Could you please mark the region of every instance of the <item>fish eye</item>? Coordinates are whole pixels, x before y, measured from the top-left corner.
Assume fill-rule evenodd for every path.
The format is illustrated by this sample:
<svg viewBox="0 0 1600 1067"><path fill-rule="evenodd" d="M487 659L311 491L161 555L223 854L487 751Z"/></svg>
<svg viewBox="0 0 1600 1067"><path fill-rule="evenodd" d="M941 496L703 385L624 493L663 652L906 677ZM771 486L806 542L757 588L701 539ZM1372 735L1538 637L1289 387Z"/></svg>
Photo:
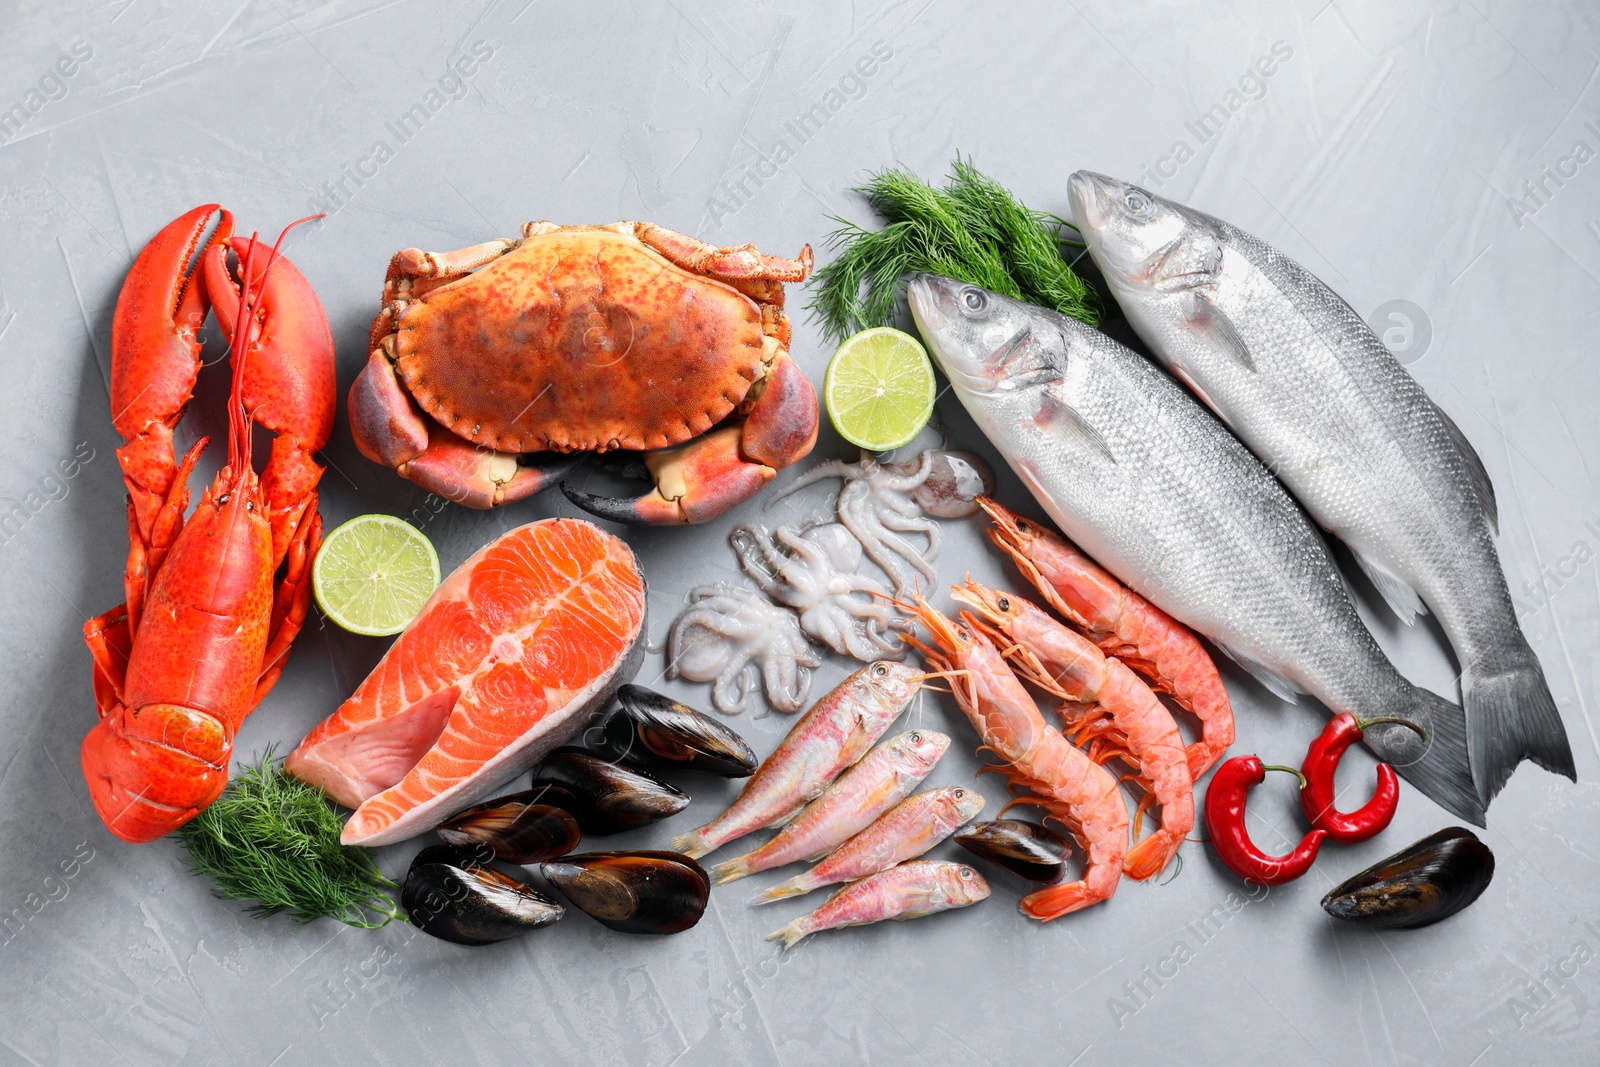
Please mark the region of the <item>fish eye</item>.
<svg viewBox="0 0 1600 1067"><path fill-rule="evenodd" d="M969 867L963 866L960 870L960 877L964 880L969 880L973 877L975 872Z"/></svg>
<svg viewBox="0 0 1600 1067"><path fill-rule="evenodd" d="M997 605L1001 611L1010 612L1010 605L1009 598L1005 596L1000 596L997 601Z"/></svg>
<svg viewBox="0 0 1600 1067"><path fill-rule="evenodd" d="M1148 197L1142 192L1136 189L1128 192L1124 197L1124 203L1130 212L1136 213L1143 213L1149 206L1150 202Z"/></svg>
<svg viewBox="0 0 1600 1067"><path fill-rule="evenodd" d="M953 796L957 799L964 799L966 795L965 789L960 788L956 788L953 793Z"/></svg>
<svg viewBox="0 0 1600 1067"><path fill-rule="evenodd" d="M965 291L962 300L967 309L974 312L982 311L986 305L987 301L986 296L982 290L975 288L970 288Z"/></svg>
<svg viewBox="0 0 1600 1067"><path fill-rule="evenodd" d="M911 733L909 740L913 744L920 744L922 740L922 735L918 732L915 731Z"/></svg>
<svg viewBox="0 0 1600 1067"><path fill-rule="evenodd" d="M880 663L875 665L873 669L874 676L883 677L888 673L888 669L885 665Z"/></svg>

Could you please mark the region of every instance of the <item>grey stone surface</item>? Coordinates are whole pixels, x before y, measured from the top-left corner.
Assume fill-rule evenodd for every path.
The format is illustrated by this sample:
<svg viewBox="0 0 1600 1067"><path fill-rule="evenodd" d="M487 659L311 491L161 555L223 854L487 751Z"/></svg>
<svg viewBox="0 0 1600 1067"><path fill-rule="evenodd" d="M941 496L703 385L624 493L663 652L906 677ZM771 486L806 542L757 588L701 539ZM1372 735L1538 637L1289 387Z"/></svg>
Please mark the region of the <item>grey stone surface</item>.
<svg viewBox="0 0 1600 1067"><path fill-rule="evenodd" d="M1600 268L1600 29L1592 5L1294 2L1270 4L694 3L168 3L9 3L0 59L0 357L5 367L0 564L0 1064L827 1063L1570 1063L1593 1061L1600 980L1596 816L1600 513L1595 346ZM359 368L387 257L405 245L447 249L510 233L526 218L588 223L635 217L784 255L824 240L834 215L868 217L851 189L869 170L899 163L933 178L961 151L1037 206L1065 213L1064 177L1078 166L1137 177L1258 233L1322 275L1361 312L1422 316L1403 359L1479 448L1501 494L1503 563L1568 725L1582 780L1576 786L1525 765L1493 807L1486 836L1500 864L1485 898L1448 924L1382 936L1335 927L1316 903L1334 881L1451 820L1409 788L1393 829L1365 846L1330 850L1303 882L1251 897L1195 843L1170 883L1124 886L1111 903L1042 927L1015 913L1022 886L997 873L991 900L956 915L819 936L786 955L761 939L803 903L752 910L743 885L718 891L702 924L667 940L615 936L579 914L521 941L469 951L394 926L379 932L251 919L183 871L181 848L115 842L89 809L76 751L94 713L80 622L118 600L126 534L106 393L111 309L132 256L158 227L192 205L218 199L266 234L315 208L331 216L291 237L291 254L322 295L338 342L341 385ZM512 524L572 509L553 495L487 515L444 507L356 454L341 415L323 484L328 521L379 509L414 518L450 567ZM355 686L385 647L312 622L279 686L240 733L238 755L293 743ZM756 504L701 529L630 531L652 583L653 636L659 641L689 585L734 573L723 538ZM1314 708L1283 706L1231 668L1241 751L1295 760L1321 720ZM1434 626L1405 631L1371 609L1374 632L1412 679L1452 694L1454 670ZM930 782L973 782L972 736L945 697L930 696L911 715L960 739ZM953 523L942 574L1010 581L971 523ZM1255 798L1254 832L1269 845L1298 832L1286 775ZM734 788L691 781L694 805L665 826L622 840L656 845L718 811ZM210 368L184 434L220 431L225 374ZM793 354L818 382L829 353L814 325L798 322ZM788 720L747 715L734 723L764 755ZM952 442L984 447L948 396L938 414ZM819 511L824 491L811 489L766 513L776 521ZM399 873L416 845L383 849L383 868ZM1251 72L1278 41L1288 53L1265 78ZM1372 760L1354 755L1347 782L1364 790ZM849 669L835 660L818 679L819 693ZM849 455L826 430L817 455ZM663 686L704 704L699 686ZM1025 502L1009 475L1001 496Z"/></svg>

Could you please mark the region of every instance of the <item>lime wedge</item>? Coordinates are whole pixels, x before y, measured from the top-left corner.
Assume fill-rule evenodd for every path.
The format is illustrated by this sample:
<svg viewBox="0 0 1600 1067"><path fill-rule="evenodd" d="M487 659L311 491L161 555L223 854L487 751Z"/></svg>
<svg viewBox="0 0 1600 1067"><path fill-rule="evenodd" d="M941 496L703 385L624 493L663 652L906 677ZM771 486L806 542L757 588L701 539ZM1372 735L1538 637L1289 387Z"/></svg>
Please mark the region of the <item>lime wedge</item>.
<svg viewBox="0 0 1600 1067"><path fill-rule="evenodd" d="M432 544L418 529L399 519L385 514L366 514L343 523L324 539L313 563L313 591L317 604L326 616L346 631L367 636L387 636L401 632L415 617L440 582L440 564Z"/></svg>
<svg viewBox="0 0 1600 1067"><path fill-rule="evenodd" d="M824 379L824 400L834 428L846 441L872 451L887 451L907 444L921 431L931 416L936 393L934 369L921 343L913 337L889 326L863 330L844 341L831 359Z"/></svg>

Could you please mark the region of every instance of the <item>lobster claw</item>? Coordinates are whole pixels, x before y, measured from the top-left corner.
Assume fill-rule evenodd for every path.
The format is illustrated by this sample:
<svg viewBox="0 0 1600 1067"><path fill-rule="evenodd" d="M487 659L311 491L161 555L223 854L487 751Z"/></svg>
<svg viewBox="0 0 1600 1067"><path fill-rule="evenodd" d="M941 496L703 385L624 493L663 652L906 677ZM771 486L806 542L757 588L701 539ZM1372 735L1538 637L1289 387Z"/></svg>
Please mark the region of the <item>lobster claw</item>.
<svg viewBox="0 0 1600 1067"><path fill-rule="evenodd" d="M148 540L155 517L170 490L176 469L171 433L191 395L200 367L200 330L211 304L206 286L188 267L214 214L222 211L211 244L227 239L232 234L233 216L214 203L195 208L166 225L140 252L120 292L113 319L110 395L114 426L126 442L118 453L141 532Z"/></svg>
<svg viewBox="0 0 1600 1067"><path fill-rule="evenodd" d="M234 354L235 370L243 360L242 401L254 422L277 434L261 482L273 531L274 561L281 561L303 516L311 507L321 471L313 456L331 437L336 401L334 347L329 324L321 303L304 275L284 256L270 257L262 247L254 257L252 314L244 352ZM227 336L233 337L239 309L240 272L254 238L235 237L212 245L203 257L204 282L218 322ZM232 249L238 264L231 269L226 255Z"/></svg>

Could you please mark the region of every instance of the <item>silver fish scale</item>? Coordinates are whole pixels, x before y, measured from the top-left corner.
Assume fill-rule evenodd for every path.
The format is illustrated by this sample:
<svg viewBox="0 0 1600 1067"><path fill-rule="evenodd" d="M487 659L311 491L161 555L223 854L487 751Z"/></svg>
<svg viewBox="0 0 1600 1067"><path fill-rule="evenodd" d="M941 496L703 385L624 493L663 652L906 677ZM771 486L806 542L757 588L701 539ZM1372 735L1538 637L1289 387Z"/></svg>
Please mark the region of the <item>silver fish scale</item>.
<svg viewBox="0 0 1600 1067"><path fill-rule="evenodd" d="M1234 226L1205 217L1225 238L1222 268L1215 279L1215 301L1249 348L1257 367L1252 371L1214 351L1202 354L1192 342L1180 360L1207 361L1191 371L1227 421L1252 443L1326 530L1402 576L1436 613L1464 666L1494 658L1505 645L1507 627L1515 627L1515 613L1494 546L1489 517L1477 494L1465 460L1431 400L1348 304L1290 259Z"/></svg>
<svg viewBox="0 0 1600 1067"><path fill-rule="evenodd" d="M1039 356L1062 373L1055 382L1012 392L1004 402L958 390L967 406L994 412L979 420L1069 538L1160 608L1339 709L1376 714L1384 695L1405 684L1362 624L1318 533L1265 468L1187 394L1146 360L1097 331L1065 318L1034 330ZM1043 406L1064 402L1104 441L1112 456L1104 456L1065 415L1043 425L1035 416ZM1088 373L1067 373L1075 361Z"/></svg>

